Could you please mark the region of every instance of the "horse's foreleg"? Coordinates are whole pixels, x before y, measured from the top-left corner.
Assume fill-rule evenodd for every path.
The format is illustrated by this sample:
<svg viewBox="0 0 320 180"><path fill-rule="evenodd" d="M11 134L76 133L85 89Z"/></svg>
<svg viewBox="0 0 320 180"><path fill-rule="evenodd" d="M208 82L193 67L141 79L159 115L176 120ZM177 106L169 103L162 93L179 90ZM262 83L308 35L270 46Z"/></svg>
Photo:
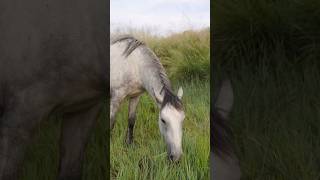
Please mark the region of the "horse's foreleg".
<svg viewBox="0 0 320 180"><path fill-rule="evenodd" d="M133 131L135 123L136 115L136 110L139 100L140 96L135 96L137 97L130 98L129 103L128 121L128 126L126 142L127 144L131 144L133 141Z"/></svg>
<svg viewBox="0 0 320 180"><path fill-rule="evenodd" d="M120 103L122 99L118 98L116 98L112 97L110 103L110 130L112 130L114 126L116 115L117 112L119 108L120 104Z"/></svg>
<svg viewBox="0 0 320 180"><path fill-rule="evenodd" d="M102 104L99 104L85 111L76 113L68 114L64 117L62 128L60 146L60 151L59 174L59 180L70 180L81 179L82 166L81 165L84 157L85 147L87 143L91 129L93 128L102 108Z"/></svg>

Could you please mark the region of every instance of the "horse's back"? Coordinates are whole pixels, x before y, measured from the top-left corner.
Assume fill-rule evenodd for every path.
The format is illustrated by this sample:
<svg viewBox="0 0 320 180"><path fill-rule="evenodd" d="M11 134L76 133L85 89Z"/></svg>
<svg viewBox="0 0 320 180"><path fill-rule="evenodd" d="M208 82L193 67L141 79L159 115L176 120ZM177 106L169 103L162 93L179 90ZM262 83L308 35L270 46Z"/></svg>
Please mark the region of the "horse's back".
<svg viewBox="0 0 320 180"><path fill-rule="evenodd" d="M140 49L137 49L128 56L125 55L125 52L128 47L128 42L124 41L119 42L110 44L110 87L112 91L126 91L125 94L133 95L141 93L142 83L141 71L145 66L143 59L144 55L141 53Z"/></svg>

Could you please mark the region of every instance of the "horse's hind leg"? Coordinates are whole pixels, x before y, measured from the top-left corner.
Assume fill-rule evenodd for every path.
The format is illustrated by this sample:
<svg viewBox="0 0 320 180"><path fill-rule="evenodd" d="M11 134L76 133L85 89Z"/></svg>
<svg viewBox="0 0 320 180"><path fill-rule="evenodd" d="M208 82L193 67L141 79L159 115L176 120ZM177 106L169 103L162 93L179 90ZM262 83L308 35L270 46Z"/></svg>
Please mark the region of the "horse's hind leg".
<svg viewBox="0 0 320 180"><path fill-rule="evenodd" d="M85 147L87 143L89 137L90 131L93 128L102 108L102 104L99 104L93 107L88 110L71 114L67 114L64 118L62 128L60 146L60 151L59 174L59 180L77 180L81 179L82 166L81 165L84 157Z"/></svg>
<svg viewBox="0 0 320 180"><path fill-rule="evenodd" d="M120 104L123 99L123 97L121 96L113 96L112 98L111 96L110 105L110 130L112 130L114 126L116 118L116 114L119 108Z"/></svg>
<svg viewBox="0 0 320 180"><path fill-rule="evenodd" d="M128 121L128 126L126 142L127 144L131 144L133 141L133 131L135 123L136 117L136 110L139 100L140 96L135 96L137 97L130 98L129 103Z"/></svg>

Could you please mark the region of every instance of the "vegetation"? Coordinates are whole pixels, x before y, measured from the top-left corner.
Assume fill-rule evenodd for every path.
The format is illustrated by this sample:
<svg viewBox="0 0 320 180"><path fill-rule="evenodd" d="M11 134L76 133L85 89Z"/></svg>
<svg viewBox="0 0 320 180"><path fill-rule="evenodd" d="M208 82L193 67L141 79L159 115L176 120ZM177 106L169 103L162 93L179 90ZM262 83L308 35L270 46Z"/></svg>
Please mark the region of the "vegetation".
<svg viewBox="0 0 320 180"><path fill-rule="evenodd" d="M210 148L209 141L209 84L204 82L192 81L192 82L178 84L183 86L185 92L183 101L185 105L186 117L183 129L183 155L180 163L176 164L170 163L167 157L166 145L162 139L158 126L158 110L152 100L147 96L143 96L139 105L136 125L134 133L134 144L129 146L124 143L127 127L127 104L124 104L122 111L119 114L111 139L111 175L112 179L166 179L208 179L209 175L209 152Z"/></svg>
<svg viewBox="0 0 320 180"><path fill-rule="evenodd" d="M114 34L131 34L140 40L146 43L155 53L160 59L162 63L166 69L170 79L183 81L184 80L189 80L196 79L205 81L209 81L210 69L210 30L211 29L207 28L202 30L196 31L186 31L182 33L173 34L169 36L165 37L158 36L151 33L147 31L141 31L134 29L129 29L120 31Z"/></svg>
<svg viewBox="0 0 320 180"><path fill-rule="evenodd" d="M228 1L216 0L212 2L213 24L214 54L216 56L215 61L218 64L222 64L232 66L237 66L243 63L253 66L265 65L278 66L282 64L286 66L292 65L299 67L315 63L319 64L316 59L320 59L320 13L319 9L320 5L320 1L314 0L263 0L259 1L249 0L232 0Z"/></svg>
<svg viewBox="0 0 320 180"><path fill-rule="evenodd" d="M210 37L209 28L198 32L194 31L190 31L166 37L159 37L151 34L145 31L133 32L134 35L146 42L147 45L153 49L160 58L172 80L175 89L179 86L183 86L184 92L183 101L186 114L183 130L183 149L184 153L180 163L172 165L167 158L166 147L163 141L158 126L158 110L150 98L146 95L143 96L138 107L136 125L134 131L134 141L133 145L128 146L124 143L127 127L127 103L124 103L117 117L115 128L112 133L112 137L108 137L107 129L109 125L107 112L103 112L91 138L87 150L83 172L85 180L105 180L110 178L115 179L185 179L208 179L209 175L209 106L210 102L209 93L209 65ZM37 130L35 139L33 144L28 148L28 152L24 163L22 180L52 180L56 179L58 167L59 151L59 142L60 128L62 121L59 115L43 122ZM109 152L110 148L110 162L108 158ZM109 148L109 138L111 142Z"/></svg>
<svg viewBox="0 0 320 180"><path fill-rule="evenodd" d="M210 149L209 140L209 112L210 100L209 95L210 49L210 32L208 28L200 31L189 31L165 37L161 37L139 31L135 31L130 33L147 44L157 55L166 69L173 83L174 87L182 86L184 90L183 102L186 114L183 130L183 154L181 162L177 164L171 164L167 158L166 146L160 134L158 126L158 110L149 96L145 95L142 98L138 107L137 121L134 132L135 141L133 145L128 146L124 143L127 127L127 103L124 104L121 111L118 115L114 130L111 139L111 175L112 179L183 179L209 179L209 153Z"/></svg>
<svg viewBox="0 0 320 180"><path fill-rule="evenodd" d="M320 141L320 112L320 68L319 62L320 54L319 14L320 5L319 1L311 0L273 0L254 1L250 0L233 0L229 1L215 0L212 4L213 20L213 55L213 78L216 83L222 77L228 76L232 81L235 94L235 102L230 124L234 132L234 140L236 152L240 160L243 179L253 180L262 179L297 179L302 180L319 179L320 175L319 157Z"/></svg>

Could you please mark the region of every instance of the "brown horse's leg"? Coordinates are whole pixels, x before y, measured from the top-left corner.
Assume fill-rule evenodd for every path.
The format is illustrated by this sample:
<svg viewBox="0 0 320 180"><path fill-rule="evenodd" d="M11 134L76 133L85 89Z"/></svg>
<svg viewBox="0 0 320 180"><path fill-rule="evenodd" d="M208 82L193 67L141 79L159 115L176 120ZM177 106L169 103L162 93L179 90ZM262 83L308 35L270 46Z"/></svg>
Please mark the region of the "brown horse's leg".
<svg viewBox="0 0 320 180"><path fill-rule="evenodd" d="M133 141L133 131L135 123L136 117L136 110L139 100L140 96L135 96L137 97L130 98L129 103L128 121L128 126L126 142L127 144L131 144Z"/></svg>
<svg viewBox="0 0 320 180"><path fill-rule="evenodd" d="M64 117L64 120L62 130L60 149L59 177L59 180L77 180L81 179L82 171L82 161L84 157L85 148L89 137L90 131L93 127L102 109L102 104L99 104L86 111L69 114Z"/></svg>

